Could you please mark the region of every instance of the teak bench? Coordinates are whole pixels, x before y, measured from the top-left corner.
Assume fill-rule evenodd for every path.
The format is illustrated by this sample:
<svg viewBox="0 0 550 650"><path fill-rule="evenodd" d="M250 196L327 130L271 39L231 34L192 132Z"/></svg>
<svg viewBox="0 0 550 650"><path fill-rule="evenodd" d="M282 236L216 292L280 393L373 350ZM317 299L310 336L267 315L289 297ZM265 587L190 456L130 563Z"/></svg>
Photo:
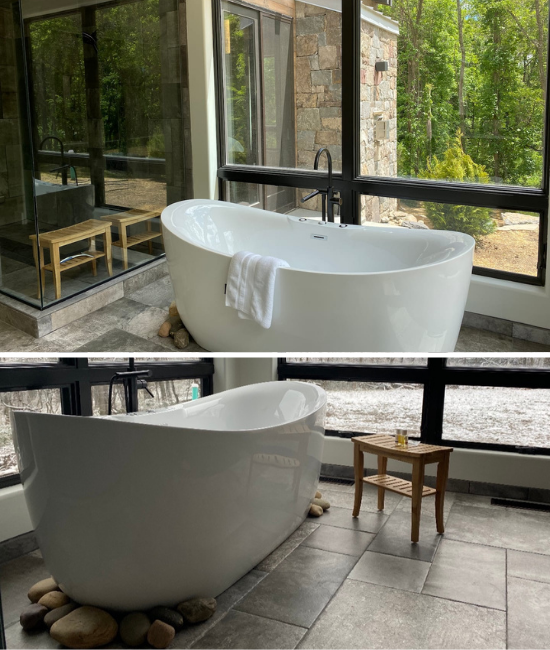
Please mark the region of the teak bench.
<svg viewBox="0 0 550 650"><path fill-rule="evenodd" d="M86 263L91 263L93 276L97 275L97 258L105 257L108 274L112 276L111 233L111 222L92 219L71 226L40 234L38 238L39 245L37 245L37 235L28 236L32 241L35 264L37 269L38 285L38 298L40 298L40 286L45 291L45 270L51 271L53 275L56 300L61 298L61 272ZM104 246L103 252L90 249L86 253L71 257L64 261L60 260L60 247L83 240L88 239L91 247L94 239L98 235L103 236ZM50 248L50 264L44 264L44 248Z"/></svg>
<svg viewBox="0 0 550 650"><path fill-rule="evenodd" d="M151 210L147 209L133 209L123 212L110 215L106 215L100 218L110 222L118 228L119 235L119 239L113 242L113 246L121 247L123 259L123 268L128 270L128 248L139 244L148 241L149 254L153 255L152 244L152 240L158 237L162 237L162 231L152 230L152 224L151 220L160 216L164 207L160 207ZM146 222L146 231L134 235L128 236L126 229L130 226L142 222Z"/></svg>
<svg viewBox="0 0 550 650"><path fill-rule="evenodd" d="M384 510L385 489L412 499L412 518L411 541L415 543L419 541L421 506L422 498L435 494L435 510L437 533L444 533L443 507L448 474L450 454L453 448L419 443L411 443L406 447L397 446L394 436L386 435L370 435L352 438L354 449L355 496L353 517L357 517L360 511L364 482L378 487L378 510ZM387 475L387 462L389 458L412 464L412 482ZM364 452L372 453L378 456L378 475L364 477ZM425 465L438 462L436 488L424 486Z"/></svg>

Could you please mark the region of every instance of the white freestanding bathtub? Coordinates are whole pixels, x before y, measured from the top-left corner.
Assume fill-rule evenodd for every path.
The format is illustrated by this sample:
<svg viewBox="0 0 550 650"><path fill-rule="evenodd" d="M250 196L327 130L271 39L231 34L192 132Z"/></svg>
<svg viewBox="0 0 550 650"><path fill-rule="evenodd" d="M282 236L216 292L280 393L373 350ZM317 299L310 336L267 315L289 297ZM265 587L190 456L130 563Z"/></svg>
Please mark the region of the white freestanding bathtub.
<svg viewBox="0 0 550 650"><path fill-rule="evenodd" d="M458 336L468 292L473 261L474 239L466 234L448 231L412 230L397 227L347 226L274 213L224 202L196 199L173 204L162 212L165 248L178 309L186 326L198 343L209 351L330 352L453 352ZM225 286L231 256L241 250L282 258L291 266L277 270L272 326L267 330L252 321L240 319L236 311L225 305Z"/></svg>
<svg viewBox="0 0 550 650"><path fill-rule="evenodd" d="M305 518L318 484L324 438L325 392L315 385L301 382L270 382L231 390L168 409L108 418L78 417L22 412L13 413L14 437L26 501L46 565L63 590L79 603L121 610L143 610L159 604L171 606L191 597L219 595L278 546Z"/></svg>

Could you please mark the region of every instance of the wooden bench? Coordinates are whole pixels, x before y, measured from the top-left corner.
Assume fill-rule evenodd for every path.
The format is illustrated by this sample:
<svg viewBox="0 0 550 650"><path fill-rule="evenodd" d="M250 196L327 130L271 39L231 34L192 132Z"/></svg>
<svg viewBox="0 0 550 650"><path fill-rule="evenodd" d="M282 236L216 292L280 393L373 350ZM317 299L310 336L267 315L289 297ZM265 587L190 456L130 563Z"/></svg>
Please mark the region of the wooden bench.
<svg viewBox="0 0 550 650"><path fill-rule="evenodd" d="M38 299L45 288L45 270L50 271L53 275L56 300L61 298L61 272L86 263L91 263L93 276L97 275L97 258L105 257L108 274L112 276L111 222L92 219L68 227L40 234L38 238L39 245L37 245L37 235L28 236L32 241L35 264L37 269L38 287ZM88 238L90 245L90 250L83 254L68 258L63 262L60 257L60 247L80 241ZM94 240L96 236L103 236L104 251L100 252L93 249ZM44 264L44 248L50 248L50 263Z"/></svg>
<svg viewBox="0 0 550 650"><path fill-rule="evenodd" d="M358 517L360 509L363 491L363 482L378 486L378 510L384 510L385 489L412 499L412 517L411 542L419 542L419 535L422 498L435 495L436 528L438 533L444 533L443 506L449 466L449 458L453 448L412 442L406 447L401 447L396 444L394 436L380 434L352 438L354 449L355 496L353 517ZM389 458L412 464L412 482L387 475L387 462ZM378 456L378 475L364 477L364 451ZM436 488L424 486L425 465L438 462Z"/></svg>
<svg viewBox="0 0 550 650"><path fill-rule="evenodd" d="M118 228L119 236L118 241L114 241L112 245L121 248L123 257L123 267L126 271L128 267L128 248L147 241L149 242L149 254L153 255L152 240L158 237L162 237L162 231L152 230L152 224L151 220L159 217L164 207L150 209L142 209L138 208L111 215L106 215L100 218L110 222ZM129 236L126 229L130 226L142 222L146 222L146 231L138 234Z"/></svg>

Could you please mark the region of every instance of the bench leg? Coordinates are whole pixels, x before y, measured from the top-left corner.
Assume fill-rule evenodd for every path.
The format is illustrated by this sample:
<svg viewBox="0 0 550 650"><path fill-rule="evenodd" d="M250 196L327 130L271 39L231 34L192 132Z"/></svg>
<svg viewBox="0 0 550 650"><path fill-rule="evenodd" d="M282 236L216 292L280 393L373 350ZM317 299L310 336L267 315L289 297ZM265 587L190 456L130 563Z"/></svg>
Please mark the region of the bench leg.
<svg viewBox="0 0 550 650"><path fill-rule="evenodd" d="M362 500L363 488L364 460L364 454L361 450L358 444L354 444L354 465L355 487L355 492L354 507L352 516L356 518L359 514Z"/></svg>
<svg viewBox="0 0 550 650"><path fill-rule="evenodd" d="M92 274L94 277L97 276L97 260L94 258L91 262L92 270ZM91 238L89 240L89 252L93 252L95 249L95 239Z"/></svg>
<svg viewBox="0 0 550 650"><path fill-rule="evenodd" d="M421 511L424 475L424 464L420 459L413 462L412 481L412 516L411 537L411 541L416 544L419 540Z"/></svg>
<svg viewBox="0 0 550 650"><path fill-rule="evenodd" d="M123 269L126 270L128 269L128 252L127 237L126 226L121 224L119 227L119 235L121 248L123 259Z"/></svg>
<svg viewBox="0 0 550 650"><path fill-rule="evenodd" d="M103 235L104 246L104 250L106 265L109 276L112 276L112 244L111 231L109 226L105 231ZM123 268L127 268L127 265Z"/></svg>
<svg viewBox="0 0 550 650"><path fill-rule="evenodd" d="M436 484L435 507L437 533L444 534L444 500L449 468L449 454L445 454L442 460L438 463Z"/></svg>
<svg viewBox="0 0 550 650"><path fill-rule="evenodd" d="M150 239L148 242L148 251L150 255L153 255L153 241ZM146 224L146 228L147 232L151 232L152 230L152 226L151 221L147 221Z"/></svg>
<svg viewBox="0 0 550 650"><path fill-rule="evenodd" d="M51 253L51 261L53 274L55 294L56 299L61 299L61 279L60 256L60 249L59 244L52 244L50 251Z"/></svg>
<svg viewBox="0 0 550 650"><path fill-rule="evenodd" d="M378 475L385 475L387 472L387 457L378 456ZM385 494L385 487L378 487L378 510L384 510Z"/></svg>

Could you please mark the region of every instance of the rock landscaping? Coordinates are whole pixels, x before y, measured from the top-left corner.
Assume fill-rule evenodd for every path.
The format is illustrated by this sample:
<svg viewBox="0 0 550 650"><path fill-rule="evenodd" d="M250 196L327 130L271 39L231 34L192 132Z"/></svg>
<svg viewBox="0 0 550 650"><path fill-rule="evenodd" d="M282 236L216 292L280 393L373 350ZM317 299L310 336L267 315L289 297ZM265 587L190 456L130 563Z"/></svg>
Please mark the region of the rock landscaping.
<svg viewBox="0 0 550 650"><path fill-rule="evenodd" d="M314 498L311 503L309 511L309 515L313 517L321 517L324 511L330 509L330 503L322 498L322 494L318 491L317 491Z"/></svg>
<svg viewBox="0 0 550 650"><path fill-rule="evenodd" d="M128 647L144 647L148 645L157 649L167 648L173 640L176 633L186 626L199 624L209 619L216 611L217 603L214 598L195 598L179 603L175 607L157 606L145 612L134 612L123 614L108 612L101 608L75 603L61 589L52 577L33 585L27 594L31 602L20 614L20 624L26 632L34 632L48 628L52 638L67 648L98 648L112 643L118 639Z"/></svg>
<svg viewBox="0 0 550 650"><path fill-rule="evenodd" d="M179 315L175 301L173 301L170 306L167 320L160 326L158 333L159 336L164 338L171 337L173 338L175 347L179 349L186 349L189 345L191 338L183 323L181 318Z"/></svg>

